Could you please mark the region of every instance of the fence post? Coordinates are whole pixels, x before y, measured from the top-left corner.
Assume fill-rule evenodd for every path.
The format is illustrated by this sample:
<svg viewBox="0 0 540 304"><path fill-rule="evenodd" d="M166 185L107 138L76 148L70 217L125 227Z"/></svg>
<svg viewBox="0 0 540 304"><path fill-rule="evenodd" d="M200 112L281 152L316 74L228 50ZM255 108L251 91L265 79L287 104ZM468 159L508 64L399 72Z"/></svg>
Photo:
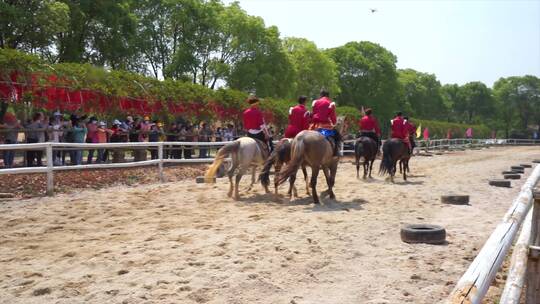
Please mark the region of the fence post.
<svg viewBox="0 0 540 304"><path fill-rule="evenodd" d="M45 153L46 151L47 169L47 185L46 194L50 196L54 195L54 187L53 158L53 154L52 143L48 142L46 146Z"/></svg>
<svg viewBox="0 0 540 304"><path fill-rule="evenodd" d="M538 233L540 230L540 188L536 188L533 194L534 201L531 232L531 244L533 248L530 249L527 267L527 277L526 300L525 304L532 304L539 303L540 299L540 251L538 248L540 245L540 234Z"/></svg>
<svg viewBox="0 0 540 304"><path fill-rule="evenodd" d="M162 141L158 145L158 157L159 161L158 165L159 175L160 182L164 182L165 181L163 173L163 150L164 146Z"/></svg>

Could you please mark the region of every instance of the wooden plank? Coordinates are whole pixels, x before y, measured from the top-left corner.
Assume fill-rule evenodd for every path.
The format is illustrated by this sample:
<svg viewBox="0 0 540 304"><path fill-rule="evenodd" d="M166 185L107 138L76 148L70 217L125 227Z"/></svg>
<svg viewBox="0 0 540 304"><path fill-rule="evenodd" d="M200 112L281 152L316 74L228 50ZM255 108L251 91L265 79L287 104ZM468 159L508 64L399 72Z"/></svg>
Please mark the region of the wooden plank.
<svg viewBox="0 0 540 304"><path fill-rule="evenodd" d="M540 303L540 267L539 250L531 250L529 254L527 273L526 303L529 304L533 304ZM540 246L540 234L538 233L540 230L540 189L536 188L533 194L534 200L534 205L532 218L531 237L531 245L536 246Z"/></svg>
<svg viewBox="0 0 540 304"><path fill-rule="evenodd" d="M526 279L527 266L529 247L531 236L531 232L533 209L530 209L524 221L517 241L514 247L511 259L511 265L508 274L504 289L499 304L519 304L521 295Z"/></svg>
<svg viewBox="0 0 540 304"><path fill-rule="evenodd" d="M498 225L469 267L447 299L445 303L460 304L466 303L479 304L487 292L497 272L501 266L509 250L521 224L532 204L532 189L538 181L540 177L540 166L537 166L533 171L521 189L519 196L513 201L512 205L503 218L502 222Z"/></svg>

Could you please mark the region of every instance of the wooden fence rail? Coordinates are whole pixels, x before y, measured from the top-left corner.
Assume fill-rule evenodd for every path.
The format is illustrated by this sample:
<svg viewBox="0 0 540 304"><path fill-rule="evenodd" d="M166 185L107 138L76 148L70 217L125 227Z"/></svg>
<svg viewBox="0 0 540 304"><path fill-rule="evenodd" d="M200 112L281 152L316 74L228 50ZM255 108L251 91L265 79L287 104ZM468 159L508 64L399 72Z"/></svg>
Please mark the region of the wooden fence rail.
<svg viewBox="0 0 540 304"><path fill-rule="evenodd" d="M533 196L533 189L540 179L540 166L537 165L525 183L522 187L518 197L514 200L512 205L503 218L502 222L498 225L469 267L447 299L446 303L457 304L479 304L487 292L497 272L500 268L512 244L521 224L530 208L532 204Z"/></svg>

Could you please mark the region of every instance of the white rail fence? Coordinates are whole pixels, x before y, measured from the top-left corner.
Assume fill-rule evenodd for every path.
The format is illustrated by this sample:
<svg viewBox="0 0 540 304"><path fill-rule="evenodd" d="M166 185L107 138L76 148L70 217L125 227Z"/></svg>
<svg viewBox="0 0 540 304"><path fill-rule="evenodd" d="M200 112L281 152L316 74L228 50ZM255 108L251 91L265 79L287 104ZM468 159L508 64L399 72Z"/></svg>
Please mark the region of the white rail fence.
<svg viewBox="0 0 540 304"><path fill-rule="evenodd" d="M526 260L529 249L531 235L536 239L536 231L531 232L531 226L536 226L531 209L533 198L533 191L540 178L540 165L537 165L532 172L512 205L491 235L447 299L446 303L453 304L476 304L481 303L493 281L514 241L521 224L525 223L514 250L511 267L501 299L500 304L519 303L527 269L527 264ZM534 211L539 214L540 197L537 200ZM540 219L536 214L536 223ZM526 302L537 304L535 299L534 302Z"/></svg>
<svg viewBox="0 0 540 304"><path fill-rule="evenodd" d="M45 143L21 144L6 144L0 145L0 151L18 151L41 150L45 150L46 166L40 167L26 167L18 168L0 169L0 174L47 173L47 194L52 196L54 188L54 171L90 169L125 168L153 165L157 165L160 181L164 181L163 172L163 164L168 163L190 164L203 163L211 163L214 158L203 158L181 159L168 158L164 157L164 150L169 149L192 149L196 147L200 149L218 149L229 142L145 142L111 143L94 144L84 143L57 143L47 142ZM139 161L82 165L60 166L54 166L53 161L53 152L57 151L76 150L97 150L100 149L142 150L151 149L157 149L157 159ZM439 140L417 141L418 148L427 150L446 150L482 147L496 145L540 145L540 140L504 139L495 140L491 139L437 139ZM344 144L349 147L353 145L356 140L346 140ZM354 150L344 148L343 153L354 153Z"/></svg>

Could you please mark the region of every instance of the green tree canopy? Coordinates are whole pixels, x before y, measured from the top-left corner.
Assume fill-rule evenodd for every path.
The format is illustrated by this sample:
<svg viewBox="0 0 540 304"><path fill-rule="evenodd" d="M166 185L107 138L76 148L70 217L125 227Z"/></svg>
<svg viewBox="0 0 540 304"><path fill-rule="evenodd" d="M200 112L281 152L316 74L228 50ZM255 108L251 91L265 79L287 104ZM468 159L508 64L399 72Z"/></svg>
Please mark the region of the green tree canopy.
<svg viewBox="0 0 540 304"><path fill-rule="evenodd" d="M396 64L397 58L389 51L375 43L365 41L361 42L350 42L342 46L328 50L329 54L337 64L339 76L339 84L341 91L337 98L338 102L345 105L362 106L368 106L374 109L377 114L384 117L390 117L392 113L396 110L398 105L397 101L399 84L397 79Z"/></svg>
<svg viewBox="0 0 540 304"><path fill-rule="evenodd" d="M398 76L400 87L400 99L402 110L412 116L427 119L444 119L446 116L447 110L441 94L441 85L435 75L419 72L412 69L407 69L403 70L398 70Z"/></svg>

